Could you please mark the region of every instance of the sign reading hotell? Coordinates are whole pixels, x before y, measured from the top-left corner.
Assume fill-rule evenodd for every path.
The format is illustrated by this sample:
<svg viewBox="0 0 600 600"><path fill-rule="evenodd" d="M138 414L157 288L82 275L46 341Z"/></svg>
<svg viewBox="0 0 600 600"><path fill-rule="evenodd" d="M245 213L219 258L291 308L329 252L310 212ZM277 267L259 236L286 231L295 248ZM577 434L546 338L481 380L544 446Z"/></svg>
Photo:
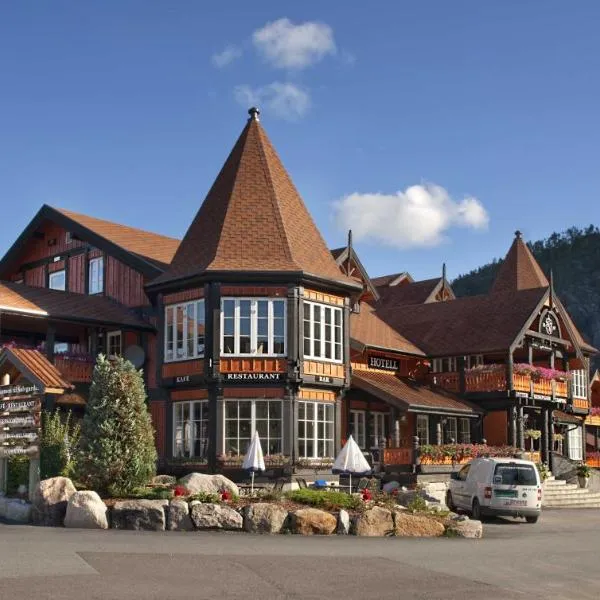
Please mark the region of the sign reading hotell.
<svg viewBox="0 0 600 600"><path fill-rule="evenodd" d="M13 456L25 455L33 458L39 456L39 436L41 401L38 388L30 385L0 386L0 458L7 458Z"/></svg>
<svg viewBox="0 0 600 600"><path fill-rule="evenodd" d="M393 371L397 371L399 367L399 364L397 360L376 356L369 356L369 367L376 369Z"/></svg>

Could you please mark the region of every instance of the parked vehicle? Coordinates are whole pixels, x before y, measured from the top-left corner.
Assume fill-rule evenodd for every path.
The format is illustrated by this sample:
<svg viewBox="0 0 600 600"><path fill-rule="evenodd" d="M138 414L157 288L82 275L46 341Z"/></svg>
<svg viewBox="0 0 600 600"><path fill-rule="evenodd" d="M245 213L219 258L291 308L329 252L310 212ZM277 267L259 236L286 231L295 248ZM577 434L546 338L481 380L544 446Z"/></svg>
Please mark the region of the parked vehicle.
<svg viewBox="0 0 600 600"><path fill-rule="evenodd" d="M471 512L474 519L480 519L486 516L501 516L524 517L528 523L536 523L541 513L542 495L542 484L537 468L533 462L524 460L507 458L477 458L452 475L445 501L451 510L463 510Z"/></svg>

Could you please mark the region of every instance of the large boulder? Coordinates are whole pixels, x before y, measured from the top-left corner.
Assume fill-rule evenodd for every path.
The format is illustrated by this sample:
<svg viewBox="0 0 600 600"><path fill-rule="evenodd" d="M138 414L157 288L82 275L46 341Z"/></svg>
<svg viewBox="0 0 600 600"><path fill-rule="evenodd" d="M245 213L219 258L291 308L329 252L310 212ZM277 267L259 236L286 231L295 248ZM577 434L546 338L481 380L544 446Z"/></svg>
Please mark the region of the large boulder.
<svg viewBox="0 0 600 600"><path fill-rule="evenodd" d="M337 518L332 514L322 510L314 508L297 509L291 516L291 528L293 533L304 535L331 535L336 531L337 525Z"/></svg>
<svg viewBox="0 0 600 600"><path fill-rule="evenodd" d="M216 504L204 503L197 501L192 501L190 504L191 519L196 529L201 530L211 529L232 530L241 530L243 525L243 519L240 513L228 506Z"/></svg>
<svg viewBox="0 0 600 600"><path fill-rule="evenodd" d="M239 488L235 483L222 475L218 474L213 475L197 473L190 473L180 479L178 483L186 488L192 495L201 492L214 494L218 494L223 491L227 491L234 495L239 496Z"/></svg>
<svg viewBox="0 0 600 600"><path fill-rule="evenodd" d="M31 504L21 499L8 499L5 505L4 518L11 523L26 524L31 521L31 511L32 509Z"/></svg>
<svg viewBox="0 0 600 600"><path fill-rule="evenodd" d="M407 511L396 510L393 512L394 528L394 532L396 536L405 537L438 537L443 535L445 531L444 525L439 521L425 515L412 514Z"/></svg>
<svg viewBox="0 0 600 600"><path fill-rule="evenodd" d="M111 513L111 526L115 529L160 531L164 531L166 526L166 519L165 510L169 504L169 500L129 500L116 502Z"/></svg>
<svg viewBox="0 0 600 600"><path fill-rule="evenodd" d="M32 519L34 524L46 526L62 526L65 516L68 502L72 495L76 493L76 489L70 479L65 477L55 477L38 482L34 492L32 502Z"/></svg>
<svg viewBox="0 0 600 600"><path fill-rule="evenodd" d="M351 523L349 514L345 509L341 509L338 515L337 534L342 535L347 535L350 533L350 529Z"/></svg>
<svg viewBox="0 0 600 600"><path fill-rule="evenodd" d="M72 495L68 502L64 523L65 527L72 528L97 529L108 529L107 507L98 494L94 491L79 491Z"/></svg>
<svg viewBox="0 0 600 600"><path fill-rule="evenodd" d="M171 531L194 531L194 525L190 516L189 506L187 501L178 498L171 500L167 510L167 529Z"/></svg>
<svg viewBox="0 0 600 600"><path fill-rule="evenodd" d="M392 512L385 508L376 506L366 510L355 518L354 533L359 536L368 536L372 537L393 535L394 526Z"/></svg>
<svg viewBox="0 0 600 600"><path fill-rule="evenodd" d="M244 530L248 532L257 533L281 533L285 525L288 518L288 511L283 508L279 505L267 503L256 503L248 505L243 509L244 525Z"/></svg>
<svg viewBox="0 0 600 600"><path fill-rule="evenodd" d="M474 539L479 539L483 537L483 527L481 522L482 521L459 517L451 520L447 527L447 534L453 536Z"/></svg>

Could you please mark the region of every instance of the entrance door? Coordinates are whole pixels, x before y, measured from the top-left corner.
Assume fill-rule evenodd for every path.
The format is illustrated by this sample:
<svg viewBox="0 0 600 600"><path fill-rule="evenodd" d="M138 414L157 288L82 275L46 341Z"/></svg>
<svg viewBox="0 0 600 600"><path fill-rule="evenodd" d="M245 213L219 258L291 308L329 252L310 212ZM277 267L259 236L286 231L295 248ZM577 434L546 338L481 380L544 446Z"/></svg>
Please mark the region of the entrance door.
<svg viewBox="0 0 600 600"><path fill-rule="evenodd" d="M578 426L579 427L570 428L568 431L568 449L569 459L576 461L580 461L583 460L583 436L582 427Z"/></svg>

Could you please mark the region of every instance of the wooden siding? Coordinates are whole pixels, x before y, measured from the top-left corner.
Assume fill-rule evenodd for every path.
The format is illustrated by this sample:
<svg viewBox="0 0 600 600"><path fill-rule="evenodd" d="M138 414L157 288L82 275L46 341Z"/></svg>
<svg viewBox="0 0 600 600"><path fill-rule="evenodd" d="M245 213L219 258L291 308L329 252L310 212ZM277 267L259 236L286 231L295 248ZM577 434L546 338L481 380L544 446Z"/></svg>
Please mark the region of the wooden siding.
<svg viewBox="0 0 600 600"><path fill-rule="evenodd" d="M166 294L163 298L163 304L166 305L175 304L183 302L191 301L196 299L200 299L204 297L204 288L198 288L196 289L186 290L184 291L170 294Z"/></svg>
<svg viewBox="0 0 600 600"><path fill-rule="evenodd" d="M204 375L204 359L196 359L194 360L162 364L162 378L170 378L188 375Z"/></svg>
<svg viewBox="0 0 600 600"><path fill-rule="evenodd" d="M110 297L127 306L133 307L150 305L144 291L144 280L143 275L111 256L105 258L106 284L105 294Z"/></svg>
<svg viewBox="0 0 600 600"><path fill-rule="evenodd" d="M186 389L184 390L172 390L170 396L172 401L199 400L208 399L208 389Z"/></svg>
<svg viewBox="0 0 600 600"><path fill-rule="evenodd" d="M260 287L252 286L229 286L221 286L221 296L251 296L274 297L285 297L287 294L287 287L264 286Z"/></svg>
<svg viewBox="0 0 600 600"><path fill-rule="evenodd" d="M339 306L344 306L344 297L337 296L317 291L305 289L303 295L304 299L311 301L322 303L331 304Z"/></svg>
<svg viewBox="0 0 600 600"><path fill-rule="evenodd" d="M36 287L46 287L46 270L44 265L35 268L26 270L24 273L24 283L31 286Z"/></svg>
<svg viewBox="0 0 600 600"><path fill-rule="evenodd" d="M508 442L507 438L508 434L507 425L508 427L507 415L506 411L494 411L485 416L483 423L484 437L489 445L506 445Z"/></svg>
<svg viewBox="0 0 600 600"><path fill-rule="evenodd" d="M162 400L160 401L152 401L150 404L150 410L152 422L155 432L155 441L157 452L159 457L164 457L166 452L166 402Z"/></svg>
<svg viewBox="0 0 600 600"><path fill-rule="evenodd" d="M254 387L248 388L232 387L228 387L223 389L223 398L230 398L242 399L247 398L273 398L282 399L285 395L285 388Z"/></svg>
<svg viewBox="0 0 600 600"><path fill-rule="evenodd" d="M343 364L305 360L303 364L303 373L310 375L320 375L338 378L344 378L345 374L345 368Z"/></svg>
<svg viewBox="0 0 600 600"><path fill-rule="evenodd" d="M147 377L147 383L148 389L153 389L157 387L156 375L157 363L156 365L157 357L157 345L159 342L157 336L149 334L147 337L147 354L145 370Z"/></svg>
<svg viewBox="0 0 600 600"><path fill-rule="evenodd" d="M86 289L85 274L85 254L78 254L69 258L68 279L68 290L72 292L81 293L85 293Z"/></svg>
<svg viewBox="0 0 600 600"><path fill-rule="evenodd" d="M65 269L66 261L64 260L60 260L58 261L49 263L47 267L48 271L48 273L52 273L63 270Z"/></svg>
<svg viewBox="0 0 600 600"><path fill-rule="evenodd" d="M38 232L43 233L45 237L41 238L32 237L28 240L21 252L19 259L19 264L29 263L45 259L84 246L85 242L78 240L73 240L68 244L66 240L66 230L56 224L46 221L38 228Z"/></svg>
<svg viewBox="0 0 600 600"><path fill-rule="evenodd" d="M220 372L225 373L250 372L254 373L263 372L275 372L282 373L286 372L287 366L287 360L282 358L225 358L221 357L220 364Z"/></svg>
<svg viewBox="0 0 600 600"><path fill-rule="evenodd" d="M300 388L298 395L299 400L307 400L327 402L335 402L336 398L336 393L332 391L310 388Z"/></svg>

